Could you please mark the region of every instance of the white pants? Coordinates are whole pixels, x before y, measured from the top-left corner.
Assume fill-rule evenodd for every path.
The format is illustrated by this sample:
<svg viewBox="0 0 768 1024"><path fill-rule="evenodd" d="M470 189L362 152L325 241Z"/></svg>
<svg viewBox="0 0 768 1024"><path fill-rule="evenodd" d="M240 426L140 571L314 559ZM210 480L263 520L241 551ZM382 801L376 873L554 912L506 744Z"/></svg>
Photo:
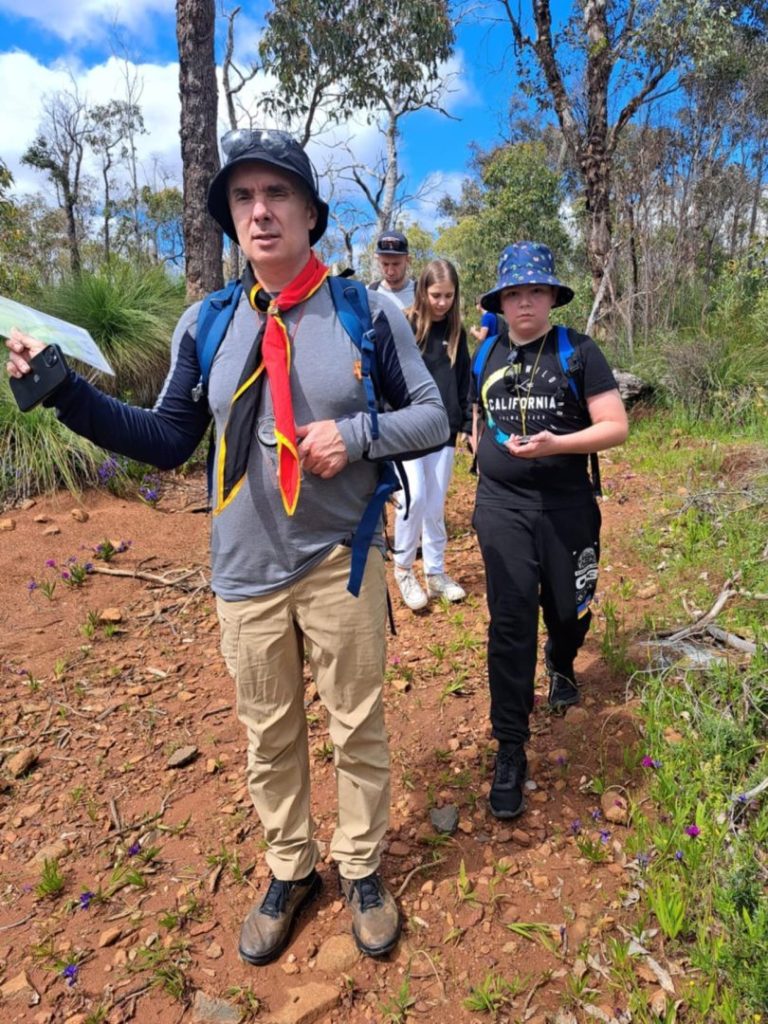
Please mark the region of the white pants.
<svg viewBox="0 0 768 1024"><path fill-rule="evenodd" d="M408 518L404 519L405 507L395 510L394 560L397 567L410 569L415 559L418 546L421 541L424 570L427 575L444 572L444 557L447 539L444 517L444 505L453 470L455 448L447 446L438 451L403 463L408 481L410 492L410 507ZM401 499L404 507L404 495L401 491Z"/></svg>

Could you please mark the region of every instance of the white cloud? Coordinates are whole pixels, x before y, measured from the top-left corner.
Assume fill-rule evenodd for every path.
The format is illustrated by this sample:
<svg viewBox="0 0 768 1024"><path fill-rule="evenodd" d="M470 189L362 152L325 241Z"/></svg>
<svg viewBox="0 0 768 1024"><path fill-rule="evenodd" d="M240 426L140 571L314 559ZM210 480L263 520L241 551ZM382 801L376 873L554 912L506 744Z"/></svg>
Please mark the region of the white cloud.
<svg viewBox="0 0 768 1024"><path fill-rule="evenodd" d="M50 194L50 188L44 175L21 163L21 156L34 139L42 116L45 97L57 91L76 89L81 99L90 104L105 103L112 99L124 99L126 95L125 70L137 76L141 86L140 105L148 133L137 139L138 154L148 181L152 178L152 167L157 160L180 182L181 173L179 130L178 67L176 63L128 65L114 57L89 69L66 69L60 66L46 67L29 54L16 52L0 54L0 92L3 108L3 134L0 152L14 175L16 190L21 193L40 191ZM96 167L86 159L84 166L87 173L95 173Z"/></svg>
<svg viewBox="0 0 768 1024"><path fill-rule="evenodd" d="M116 28L125 28L135 33L145 30L151 14L174 16L174 0L75 0L69 3L63 3L59 0L0 0L0 12L36 22L46 31L68 42L80 42L106 38Z"/></svg>

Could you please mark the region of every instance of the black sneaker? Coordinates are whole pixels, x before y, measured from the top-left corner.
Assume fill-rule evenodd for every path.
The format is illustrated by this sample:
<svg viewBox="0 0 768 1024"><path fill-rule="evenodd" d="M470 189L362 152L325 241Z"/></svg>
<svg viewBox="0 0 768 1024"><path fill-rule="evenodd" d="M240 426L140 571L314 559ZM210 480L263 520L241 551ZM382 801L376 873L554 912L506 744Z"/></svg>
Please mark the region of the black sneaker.
<svg viewBox="0 0 768 1024"><path fill-rule="evenodd" d="M578 704L580 700L580 696L577 684L573 678L548 668L549 684L548 704L554 712L563 713L571 706Z"/></svg>
<svg viewBox="0 0 768 1024"><path fill-rule="evenodd" d="M273 877L261 904L252 908L242 925L239 944L239 953L244 960L253 965L264 965L276 959L288 944L299 910L318 893L321 887L320 875L314 871L304 879L295 881L281 881Z"/></svg>
<svg viewBox="0 0 768 1024"><path fill-rule="evenodd" d="M527 769L527 760L522 745L501 743L497 754L493 781L489 797L489 806L492 814L498 819L510 819L519 816L525 809L523 790Z"/></svg>
<svg viewBox="0 0 768 1024"><path fill-rule="evenodd" d="M341 888L351 910L353 936L358 947L365 955L373 957L384 956L394 948L400 935L401 927L401 918L394 898L384 885L377 872L361 879L352 880L340 877Z"/></svg>

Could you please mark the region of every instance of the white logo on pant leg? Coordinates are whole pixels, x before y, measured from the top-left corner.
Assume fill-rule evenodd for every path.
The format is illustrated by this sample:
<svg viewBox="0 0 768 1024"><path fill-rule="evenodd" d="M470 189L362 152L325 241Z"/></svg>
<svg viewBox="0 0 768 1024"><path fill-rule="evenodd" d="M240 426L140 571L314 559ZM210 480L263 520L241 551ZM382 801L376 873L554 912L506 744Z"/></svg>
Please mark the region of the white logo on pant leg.
<svg viewBox="0 0 768 1024"><path fill-rule="evenodd" d="M596 550L592 547L587 547L579 554L576 565L575 576L576 604L580 612L584 609L591 599L594 593L598 576L598 564Z"/></svg>

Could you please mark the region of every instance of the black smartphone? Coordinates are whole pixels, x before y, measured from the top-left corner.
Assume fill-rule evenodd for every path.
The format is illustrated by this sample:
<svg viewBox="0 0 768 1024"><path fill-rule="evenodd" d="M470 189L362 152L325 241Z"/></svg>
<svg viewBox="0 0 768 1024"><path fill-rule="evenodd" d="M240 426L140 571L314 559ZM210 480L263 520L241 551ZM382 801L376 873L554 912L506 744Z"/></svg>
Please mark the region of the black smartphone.
<svg viewBox="0 0 768 1024"><path fill-rule="evenodd" d="M9 381L11 389L19 409L24 412L31 410L53 394L66 379L69 371L62 352L56 344L50 344L29 361L30 371L19 379L11 377Z"/></svg>

